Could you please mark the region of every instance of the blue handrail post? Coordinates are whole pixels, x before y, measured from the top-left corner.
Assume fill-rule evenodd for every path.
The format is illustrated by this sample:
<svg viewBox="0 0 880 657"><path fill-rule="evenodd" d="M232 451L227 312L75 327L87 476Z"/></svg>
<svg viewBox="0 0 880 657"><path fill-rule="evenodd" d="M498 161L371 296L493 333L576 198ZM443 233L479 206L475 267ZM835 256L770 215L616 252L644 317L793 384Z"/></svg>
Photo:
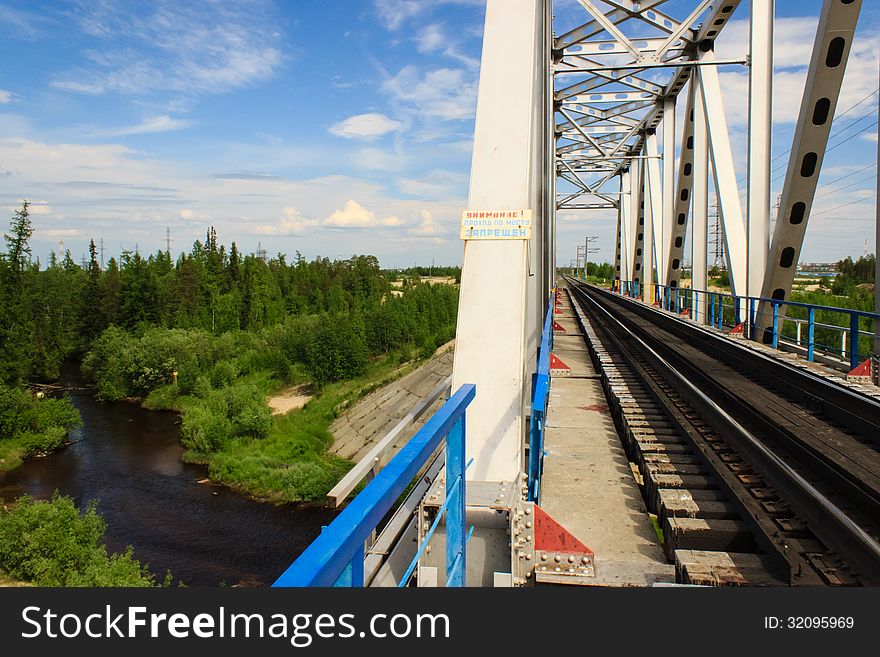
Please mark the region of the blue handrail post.
<svg viewBox="0 0 880 657"><path fill-rule="evenodd" d="M719 306L717 316L717 326L718 330L723 330L723 321L724 307L723 302L724 296L721 292L718 295Z"/></svg>
<svg viewBox="0 0 880 657"><path fill-rule="evenodd" d="M709 323L711 327L715 325L715 292L709 292L709 309L710 319Z"/></svg>
<svg viewBox="0 0 880 657"><path fill-rule="evenodd" d="M676 314L680 314L681 310L681 306L680 291L676 286L675 291L675 310Z"/></svg>
<svg viewBox="0 0 880 657"><path fill-rule="evenodd" d="M741 313L740 309L739 298L734 294L732 297L733 302L734 318L734 326L741 324Z"/></svg>
<svg viewBox="0 0 880 657"><path fill-rule="evenodd" d="M855 369L859 363L859 318L858 314L850 312L850 369Z"/></svg>
<svg viewBox="0 0 880 657"><path fill-rule="evenodd" d="M756 307L755 298L751 297L749 299L749 330L748 335L749 339L754 340L755 336Z"/></svg>
<svg viewBox="0 0 880 657"><path fill-rule="evenodd" d="M778 302L773 302L773 314L772 337L772 345L774 349L778 349L778 328L779 306Z"/></svg>
<svg viewBox="0 0 880 657"><path fill-rule="evenodd" d="M465 417L461 416L446 438L446 476L447 488L452 487L451 491L447 489L447 496L456 496L447 507L446 560L447 587L461 587L465 586L466 564L465 537L466 533L465 436Z"/></svg>
<svg viewBox="0 0 880 657"><path fill-rule="evenodd" d="M692 289L691 292L692 320L696 322L698 321L699 305L699 291Z"/></svg>
<svg viewBox="0 0 880 657"><path fill-rule="evenodd" d="M815 320L815 310L812 306L808 308L808 362L813 362L814 358L814 350L815 342L814 338Z"/></svg>
<svg viewBox="0 0 880 657"><path fill-rule="evenodd" d="M421 468L447 437L454 433L457 424L464 422L467 407L476 396L476 385L463 383L446 402L376 475L370 482L342 511L334 520L276 580L272 587L334 586L347 569L351 571L351 583L363 585L363 565L364 543L392 507ZM441 510L454 500L447 498ZM464 442L464 429L458 434ZM361 568L354 568L359 559Z"/></svg>

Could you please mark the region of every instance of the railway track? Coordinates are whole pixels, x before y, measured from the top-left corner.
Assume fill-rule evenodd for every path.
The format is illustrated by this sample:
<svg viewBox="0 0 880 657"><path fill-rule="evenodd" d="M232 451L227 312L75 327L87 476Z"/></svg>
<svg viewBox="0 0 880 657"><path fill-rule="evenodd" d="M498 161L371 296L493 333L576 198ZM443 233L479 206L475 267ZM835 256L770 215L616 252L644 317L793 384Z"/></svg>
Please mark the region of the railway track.
<svg viewBox="0 0 880 657"><path fill-rule="evenodd" d="M630 460L636 465L649 509L657 515L668 557L676 563L679 582L718 585L880 585L880 403L746 349L707 330L651 308L568 279L569 290L590 351L603 376L603 384Z"/></svg>

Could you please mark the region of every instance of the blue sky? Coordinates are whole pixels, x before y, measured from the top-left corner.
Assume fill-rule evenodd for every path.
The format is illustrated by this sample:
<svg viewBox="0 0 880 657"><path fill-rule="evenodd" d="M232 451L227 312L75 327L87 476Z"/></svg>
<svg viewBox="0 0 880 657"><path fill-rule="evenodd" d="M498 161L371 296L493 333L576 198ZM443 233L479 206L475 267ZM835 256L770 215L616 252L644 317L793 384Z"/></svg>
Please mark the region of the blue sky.
<svg viewBox="0 0 880 657"><path fill-rule="evenodd" d="M345 258L354 253L375 253L385 266L460 262L456 225L466 200L485 2L481 0L337 0L141 2L55 2L0 0L0 206L8 217L24 196L34 202L34 253L44 261L61 239L78 259L91 238L103 238L109 257L124 248L152 251L164 246L165 227L171 227L175 250L185 249L213 223L225 243L234 240L247 252L261 244L270 251ZM820 2L777 0L777 98L774 153L788 149ZM840 129L861 118L838 140L869 127L827 157L823 180L843 179L823 190L815 212L873 193L874 162L876 94L839 120ZM826 260L863 252L864 239L872 237L873 198L817 216L810 225L804 259ZM878 10L865 2L858 41L839 107L843 111L877 87ZM560 217L560 239L574 241L586 233L600 234L600 259L611 258L611 218L600 214ZM725 93L738 161L744 166L743 72L725 71ZM746 50L747 1L718 43L719 56L742 56ZM574 0L557 0L557 19L570 24L585 15ZM691 3L674 0L666 4L670 14L684 15Z"/></svg>

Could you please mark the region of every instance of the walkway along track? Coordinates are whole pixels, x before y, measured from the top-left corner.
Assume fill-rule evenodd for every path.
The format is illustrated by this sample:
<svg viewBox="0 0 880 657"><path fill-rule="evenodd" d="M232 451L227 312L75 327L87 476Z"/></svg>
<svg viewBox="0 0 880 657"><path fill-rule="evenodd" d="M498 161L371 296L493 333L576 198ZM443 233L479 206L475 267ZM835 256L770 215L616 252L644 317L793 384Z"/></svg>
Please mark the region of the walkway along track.
<svg viewBox="0 0 880 657"><path fill-rule="evenodd" d="M640 467L648 507L659 516L669 559L675 559L680 581L706 584L880 585L880 403L754 352L698 326L611 293L569 280L569 288L594 359L603 371L603 381L630 457Z"/></svg>

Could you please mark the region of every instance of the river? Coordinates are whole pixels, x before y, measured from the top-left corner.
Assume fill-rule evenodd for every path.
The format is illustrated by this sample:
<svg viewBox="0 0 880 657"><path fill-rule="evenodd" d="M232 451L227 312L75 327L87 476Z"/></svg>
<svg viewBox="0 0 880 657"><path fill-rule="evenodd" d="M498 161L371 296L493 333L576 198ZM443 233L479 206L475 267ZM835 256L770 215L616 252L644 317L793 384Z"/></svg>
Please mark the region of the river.
<svg viewBox="0 0 880 657"><path fill-rule="evenodd" d="M196 483L206 477L206 467L181 463L183 449L179 442L179 418L176 413L149 411L129 402L99 403L82 383L75 367L69 366L62 373L61 384L69 387L71 399L82 415L83 425L69 434L73 444L43 458L28 459L23 465L0 477L0 496L7 501L24 494L47 499L56 490L75 499L82 507L89 499L98 499L98 510L107 524L106 544L111 553L133 545L136 557L161 579L169 569L176 580L189 585L270 585L335 515L327 509L293 505L277 506L252 500L213 483Z"/></svg>

